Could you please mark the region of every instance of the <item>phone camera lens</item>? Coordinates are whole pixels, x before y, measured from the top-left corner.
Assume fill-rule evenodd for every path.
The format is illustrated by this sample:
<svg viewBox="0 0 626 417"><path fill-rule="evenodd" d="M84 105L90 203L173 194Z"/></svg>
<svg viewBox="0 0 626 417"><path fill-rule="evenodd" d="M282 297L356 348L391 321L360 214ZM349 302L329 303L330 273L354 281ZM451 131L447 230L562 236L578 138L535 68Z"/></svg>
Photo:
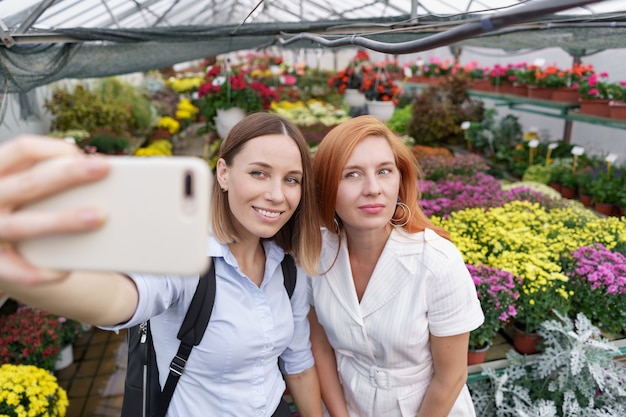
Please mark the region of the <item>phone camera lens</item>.
<svg viewBox="0 0 626 417"><path fill-rule="evenodd" d="M184 187L185 193L185 197L192 197L193 195L193 177L190 171L185 174Z"/></svg>

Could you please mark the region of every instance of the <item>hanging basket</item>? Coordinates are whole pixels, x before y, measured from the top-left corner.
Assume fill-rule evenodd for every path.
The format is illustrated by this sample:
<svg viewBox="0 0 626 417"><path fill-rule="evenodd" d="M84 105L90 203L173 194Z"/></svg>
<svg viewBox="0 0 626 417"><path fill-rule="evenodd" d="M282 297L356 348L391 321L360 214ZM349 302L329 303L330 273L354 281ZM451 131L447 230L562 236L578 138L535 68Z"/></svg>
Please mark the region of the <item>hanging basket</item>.
<svg viewBox="0 0 626 417"><path fill-rule="evenodd" d="M344 93L344 101L348 106L353 107L362 107L365 103L365 95L357 89L346 89Z"/></svg>
<svg viewBox="0 0 626 417"><path fill-rule="evenodd" d="M392 117L395 110L395 104L391 101L366 101L367 110L369 114L375 117L379 120L383 122L388 121Z"/></svg>
<svg viewBox="0 0 626 417"><path fill-rule="evenodd" d="M229 109L217 109L217 115L214 119L216 127L217 132L220 138L225 138L228 134L232 127L244 118L245 118L245 114L244 110L238 107L234 107Z"/></svg>

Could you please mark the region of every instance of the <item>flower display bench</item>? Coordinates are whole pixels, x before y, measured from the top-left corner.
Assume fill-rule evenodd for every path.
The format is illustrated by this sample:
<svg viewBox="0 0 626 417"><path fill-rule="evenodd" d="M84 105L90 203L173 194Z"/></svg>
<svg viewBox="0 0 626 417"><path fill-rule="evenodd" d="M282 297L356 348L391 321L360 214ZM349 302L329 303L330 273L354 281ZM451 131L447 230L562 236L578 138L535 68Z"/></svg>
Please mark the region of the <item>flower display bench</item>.
<svg viewBox="0 0 626 417"><path fill-rule="evenodd" d="M613 128L622 129L626 129L626 120L582 114L579 110L580 106L580 102L564 102L552 100L539 99L506 94L500 94L493 92L470 90L469 95L474 97L490 99L496 101L496 106L506 106L510 109L549 117L558 118L565 120L563 139L566 143L570 142L572 127L572 122L580 122Z"/></svg>

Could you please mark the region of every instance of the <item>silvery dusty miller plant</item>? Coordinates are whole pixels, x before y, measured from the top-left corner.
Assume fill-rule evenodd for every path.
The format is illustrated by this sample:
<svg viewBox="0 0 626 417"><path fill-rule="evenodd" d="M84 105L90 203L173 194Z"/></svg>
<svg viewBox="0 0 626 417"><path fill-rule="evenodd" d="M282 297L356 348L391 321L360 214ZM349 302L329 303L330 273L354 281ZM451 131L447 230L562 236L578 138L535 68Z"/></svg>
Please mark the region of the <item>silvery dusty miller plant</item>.
<svg viewBox="0 0 626 417"><path fill-rule="evenodd" d="M478 416L492 417L617 417L626 415L626 366L613 359L620 351L607 340L601 337L598 329L582 314L577 315L575 322L556 313L560 321L554 320L542 322L539 332L545 342L545 352L530 359L513 351L506 354L511 364L500 371L489 368L484 369L483 373L489 379L473 382L469 386Z"/></svg>

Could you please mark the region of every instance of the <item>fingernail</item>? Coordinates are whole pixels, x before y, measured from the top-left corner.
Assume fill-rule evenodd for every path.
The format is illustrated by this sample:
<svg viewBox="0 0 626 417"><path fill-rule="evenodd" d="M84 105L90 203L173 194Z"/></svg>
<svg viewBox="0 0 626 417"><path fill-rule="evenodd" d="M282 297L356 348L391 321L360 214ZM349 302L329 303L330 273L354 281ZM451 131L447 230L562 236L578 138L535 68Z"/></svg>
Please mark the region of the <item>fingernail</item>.
<svg viewBox="0 0 626 417"><path fill-rule="evenodd" d="M46 269L40 269L36 272L38 273L38 278L42 281L58 281L65 278L69 275L69 272L65 271L54 270Z"/></svg>
<svg viewBox="0 0 626 417"><path fill-rule="evenodd" d="M104 172L108 167L108 162L104 158L100 158L94 157L96 158L86 158L86 162L84 163L84 167L85 171L89 174L100 174Z"/></svg>
<svg viewBox="0 0 626 417"><path fill-rule="evenodd" d="M94 209L87 209L79 212L78 217L81 222L86 225L93 226L97 226L103 223L105 219L105 215L100 210Z"/></svg>

